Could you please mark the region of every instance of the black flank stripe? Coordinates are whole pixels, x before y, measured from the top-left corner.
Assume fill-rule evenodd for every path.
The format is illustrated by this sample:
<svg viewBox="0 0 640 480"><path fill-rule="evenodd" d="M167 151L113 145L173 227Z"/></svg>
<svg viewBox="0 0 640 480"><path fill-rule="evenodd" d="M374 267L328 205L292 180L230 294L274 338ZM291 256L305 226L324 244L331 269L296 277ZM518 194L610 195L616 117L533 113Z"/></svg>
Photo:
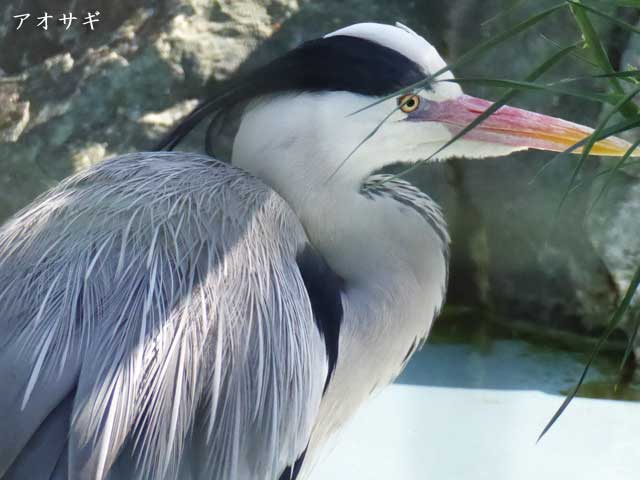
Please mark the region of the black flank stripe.
<svg viewBox="0 0 640 480"><path fill-rule="evenodd" d="M340 328L343 316L343 309L341 293L344 289L344 280L331 269L324 259L311 245L307 244L305 248L298 254L297 261L303 280L309 296L316 324L325 341L325 346L328 358L329 369L325 385L325 391L336 365L338 356Z"/></svg>
<svg viewBox="0 0 640 480"><path fill-rule="evenodd" d="M278 480L295 480L298 476L302 466L307 450L306 448L298 458L292 468L292 466L287 467L280 476Z"/></svg>

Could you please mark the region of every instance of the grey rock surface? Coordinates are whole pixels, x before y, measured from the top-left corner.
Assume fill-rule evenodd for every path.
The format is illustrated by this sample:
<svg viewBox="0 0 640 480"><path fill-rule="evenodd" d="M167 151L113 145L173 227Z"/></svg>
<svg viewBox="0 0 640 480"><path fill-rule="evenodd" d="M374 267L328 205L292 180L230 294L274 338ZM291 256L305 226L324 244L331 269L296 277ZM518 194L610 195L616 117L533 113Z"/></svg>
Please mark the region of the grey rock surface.
<svg viewBox="0 0 640 480"><path fill-rule="evenodd" d="M625 294L640 264L640 169L637 159L630 158L627 162L627 166L608 175L599 176L591 186L588 200L593 207L593 211L586 219L586 228L590 239L598 255L603 261L610 274L613 287L621 297ZM624 50L621 61L621 69L640 69L640 42L634 34ZM640 295L635 295L632 300L631 309L627 319L628 329L633 328L640 310ZM627 140L633 143L639 139L640 128L623 133ZM618 164L618 160L613 159L602 162L601 171L610 170ZM636 358L640 353L640 341L636 340ZM619 117L613 119L612 122L623 120Z"/></svg>
<svg viewBox="0 0 640 480"><path fill-rule="evenodd" d="M534 323L543 327L597 335L617 302L621 292L613 286L609 269L594 247L584 223L589 197L589 188L577 189L558 212L559 205L577 161L575 157L554 158L553 154L542 152L526 152L512 155L508 158L479 160L460 160L452 163L455 195L457 205L455 218L451 218L454 244L454 271L467 272L463 283L454 280L452 301L466 303L468 298L481 303L500 318ZM537 66L563 46L573 43L579 36L567 11L561 11L549 17L541 24L489 52L477 61L458 70L456 75L465 76L523 79ZM507 29L521 19L540 11L554 2L520 2L518 8L495 17L485 24L478 21L479 1L459 1L458 9L449 16L449 28L444 36L451 58L456 58L486 37ZM600 105L565 96L522 92L510 104L589 125L595 125L601 112ZM591 74L592 70L588 64L574 57L566 57L541 78L547 80ZM503 92L484 87L473 86L465 89L471 94L493 99ZM490 0L481 4L490 13L503 11L509 2ZM595 22L605 39L615 34L609 24ZM590 159L582 173L587 176L597 168L598 159ZM601 86L594 82L581 88Z"/></svg>

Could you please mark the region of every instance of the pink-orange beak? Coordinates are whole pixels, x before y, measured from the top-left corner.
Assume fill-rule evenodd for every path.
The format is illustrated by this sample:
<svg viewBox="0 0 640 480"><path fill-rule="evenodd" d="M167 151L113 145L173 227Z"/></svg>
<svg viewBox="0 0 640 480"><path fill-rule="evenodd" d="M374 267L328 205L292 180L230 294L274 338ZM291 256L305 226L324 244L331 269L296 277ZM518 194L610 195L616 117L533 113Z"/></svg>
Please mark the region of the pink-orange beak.
<svg viewBox="0 0 640 480"><path fill-rule="evenodd" d="M517 108L502 106L463 137L466 139L525 148L562 152L591 135L593 129L571 122ZM465 95L455 99L438 102L429 102L429 106L418 114L417 120L438 122L445 125L455 134L468 125L492 105L492 102ZM609 137L595 143L589 152L594 155L622 157L631 147L630 143L615 137ZM573 153L582 153L582 147L574 149ZM631 156L640 156L640 150L635 150Z"/></svg>

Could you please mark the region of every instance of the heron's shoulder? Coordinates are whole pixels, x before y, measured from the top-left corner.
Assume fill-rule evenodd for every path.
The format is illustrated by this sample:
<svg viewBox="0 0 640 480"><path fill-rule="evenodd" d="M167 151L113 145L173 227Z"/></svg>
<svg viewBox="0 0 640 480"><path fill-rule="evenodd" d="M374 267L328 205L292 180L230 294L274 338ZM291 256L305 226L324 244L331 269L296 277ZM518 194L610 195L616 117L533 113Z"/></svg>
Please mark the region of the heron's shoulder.
<svg viewBox="0 0 640 480"><path fill-rule="evenodd" d="M123 235L139 238L141 246L157 238L168 245L175 241L187 245L194 245L201 241L213 245L223 245L233 238L248 238L255 249L261 251L260 245L267 241L277 246L279 251L295 259L295 253L306 240L304 230L297 217L285 201L272 189L259 179L238 168L204 155L180 152L145 152L126 154L108 159L68 178L38 198L0 228L0 255L4 245L26 242L41 233L64 239L68 248L77 248L98 238L114 239Z"/></svg>
<svg viewBox="0 0 640 480"><path fill-rule="evenodd" d="M68 179L65 186L80 186L93 183L105 183L112 184L117 192L132 186L144 193L149 186L149 191L160 194L167 193L167 187L180 187L183 193L194 193L201 190L207 190L215 192L226 190L240 194L267 195L273 194L272 189L263 182L245 171L217 159L201 154L186 152L172 151L168 152L135 152L109 158Z"/></svg>
<svg viewBox="0 0 640 480"><path fill-rule="evenodd" d="M70 178L51 191L51 196L71 196L77 208L89 208L91 212L100 211L104 213L118 214L122 211L134 212L141 209L159 216L173 216L188 213L192 221L212 222L225 217L238 222L253 218L263 222L277 222L281 228L300 230L297 218L283 198L258 178L239 168L205 155L193 153L173 152L142 152L126 154L108 159Z"/></svg>

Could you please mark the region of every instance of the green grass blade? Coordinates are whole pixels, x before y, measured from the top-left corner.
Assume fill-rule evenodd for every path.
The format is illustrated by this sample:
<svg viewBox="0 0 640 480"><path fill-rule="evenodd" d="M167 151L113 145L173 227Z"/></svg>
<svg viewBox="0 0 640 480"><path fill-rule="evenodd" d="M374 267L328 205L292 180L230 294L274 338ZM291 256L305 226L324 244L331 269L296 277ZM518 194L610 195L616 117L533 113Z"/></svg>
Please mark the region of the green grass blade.
<svg viewBox="0 0 640 480"><path fill-rule="evenodd" d="M441 147L426 160L427 161L435 156L480 124L487 118L516 96L519 89L515 88L506 92L486 110ZM532 82L548 70L559 61L577 48L576 43L561 50L546 60L532 71L524 80L528 83Z"/></svg>
<svg viewBox="0 0 640 480"><path fill-rule="evenodd" d="M587 46L591 51L595 61L604 73L611 73L615 71L611 64L607 53L602 43L598 34L588 16L587 11L583 4L578 0L567 0L570 5L570 8L583 35ZM623 92L622 86L612 81L613 88L619 93Z"/></svg>
<svg viewBox="0 0 640 480"><path fill-rule="evenodd" d="M611 15L596 8L583 3L579 3L572 0L567 0L567 2L573 5L577 5L578 7L588 11L592 13L608 20L620 27L629 31L633 33L640 34L640 28L637 27ZM635 6L640 7L640 0L638 2Z"/></svg>
<svg viewBox="0 0 640 480"><path fill-rule="evenodd" d="M640 146L640 138L634 142L612 169L611 169L605 182L589 209L588 214L591 214L600 200L605 196L614 178L615 173L619 171L625 164L637 147Z"/></svg>
<svg viewBox="0 0 640 480"><path fill-rule="evenodd" d="M549 70L556 64L565 57L574 53L577 48L583 43L581 42L577 42L569 46L563 47L535 68L525 77L525 81L533 82Z"/></svg>
<svg viewBox="0 0 640 480"><path fill-rule="evenodd" d="M598 34L588 16L587 11L600 11L592 7L586 8L584 4L579 0L567 0L578 25L583 34L588 47L591 51L596 61L604 73L614 73L615 71L612 66L606 51L602 43ZM638 108L632 103L624 104L620 109L620 113L627 117L635 116L638 112ZM619 94L623 94L624 90L617 78L613 77L609 80L614 91Z"/></svg>
<svg viewBox="0 0 640 480"><path fill-rule="evenodd" d="M596 179L609 174L614 171L616 167L612 167L608 168L605 168L588 177L583 180L578 180L574 185L571 191L572 192L585 184L590 184ZM629 167L635 167L640 165L640 160L635 160L633 161L627 161L622 165L618 168L623 169Z"/></svg>
<svg viewBox="0 0 640 480"><path fill-rule="evenodd" d="M615 4L618 6L623 7L640 8L640 0L615 0Z"/></svg>
<svg viewBox="0 0 640 480"><path fill-rule="evenodd" d="M496 14L488 19L484 21L480 24L482 28L486 28L486 26L499 20L503 18L507 15L515 10L524 3L524 0L515 0L513 3Z"/></svg>
<svg viewBox="0 0 640 480"><path fill-rule="evenodd" d="M565 398L560 408L556 411L539 436L538 443L554 424L566 409L577 394L586 377L591 365L605 343L616 328L627 311L631 303L631 301L640 284L640 267L638 267L621 303L619 304L611 318L605 334L601 337L593 349L589 359L585 366L578 382L569 394Z"/></svg>
<svg viewBox="0 0 640 480"><path fill-rule="evenodd" d="M628 94L623 97L614 107L611 111L606 114L599 122L594 131L589 137L584 147L579 160L572 174L568 188L564 192L557 209L556 216L564 205L568 197L570 189L574 184L586 160L590 153L592 148L599 139L609 120L618 112L640 92L640 87L637 87Z"/></svg>
<svg viewBox="0 0 640 480"><path fill-rule="evenodd" d="M342 161L326 181L327 182L331 181L334 177L346 163L356 152L356 151L370 139L374 136L392 115L399 110L400 106L399 105L386 115L366 137L357 144L354 148Z"/></svg>
<svg viewBox="0 0 640 480"><path fill-rule="evenodd" d="M603 139L637 127L640 126L640 115L633 118L627 119L623 121L615 124L603 131L602 136L598 139Z"/></svg>
<svg viewBox="0 0 640 480"><path fill-rule="evenodd" d="M600 140L640 126L640 115L635 118L624 120L624 121L617 123L606 129L598 136L598 140ZM529 183L532 184L553 164L562 159L572 154L578 148L586 144L587 139L584 139L571 146L564 151L557 154L550 160L537 172Z"/></svg>
<svg viewBox="0 0 640 480"><path fill-rule="evenodd" d="M456 61L446 66L434 73L426 76L425 79L408 86L382 98L361 109L353 113L355 114L379 104L391 98L422 88L428 88L431 82L443 73L471 62L501 43L534 26L549 16L562 8L566 8L567 5L566 0L546 9L532 16L501 33L486 40L459 57Z"/></svg>
<svg viewBox="0 0 640 480"><path fill-rule="evenodd" d="M514 98L520 92L516 89L512 89L504 93L504 94L486 110L454 136L435 152L426 159L421 161L391 177L385 181L389 181L395 178L407 175L418 167L423 163L427 162L484 121L487 118L501 107ZM568 55L577 48L578 44L573 44L562 49L547 59L533 70L525 77L525 81L533 81L549 70L562 59Z"/></svg>
<svg viewBox="0 0 640 480"><path fill-rule="evenodd" d="M559 85L581 81L586 80L605 78L633 79L640 79L640 70L627 70L623 71L602 74L586 75L574 77L570 77L562 79L552 83L551 85Z"/></svg>
<svg viewBox="0 0 640 480"><path fill-rule="evenodd" d="M464 54L453 63L441 69L432 75L435 77L449 70L460 67L475 60L477 58L499 44L528 29L534 26L544 19L562 8L566 8L566 2L561 2L538 13L520 22L514 26L482 43Z"/></svg>
<svg viewBox="0 0 640 480"><path fill-rule="evenodd" d="M632 334L628 342L622 359L619 366L619 375L623 371L626 364L633 350L634 345L640 329L640 315L636 315L635 321Z"/></svg>
<svg viewBox="0 0 640 480"><path fill-rule="evenodd" d="M571 56L584 63L593 67L598 68L598 66L593 60L586 57L580 54L576 51L571 54ZM560 43L543 33L539 36L556 47L560 47ZM584 45L584 41L577 43Z"/></svg>
<svg viewBox="0 0 640 480"><path fill-rule="evenodd" d="M446 82L458 83L462 85L467 84L489 86L501 88L508 88L522 90L526 90L541 91L571 96L591 101L616 105L622 97L622 95L614 94L600 94L583 91L573 88L563 88L558 82L542 84L526 81L519 81L503 79L480 77L463 77L454 79L440 80Z"/></svg>

